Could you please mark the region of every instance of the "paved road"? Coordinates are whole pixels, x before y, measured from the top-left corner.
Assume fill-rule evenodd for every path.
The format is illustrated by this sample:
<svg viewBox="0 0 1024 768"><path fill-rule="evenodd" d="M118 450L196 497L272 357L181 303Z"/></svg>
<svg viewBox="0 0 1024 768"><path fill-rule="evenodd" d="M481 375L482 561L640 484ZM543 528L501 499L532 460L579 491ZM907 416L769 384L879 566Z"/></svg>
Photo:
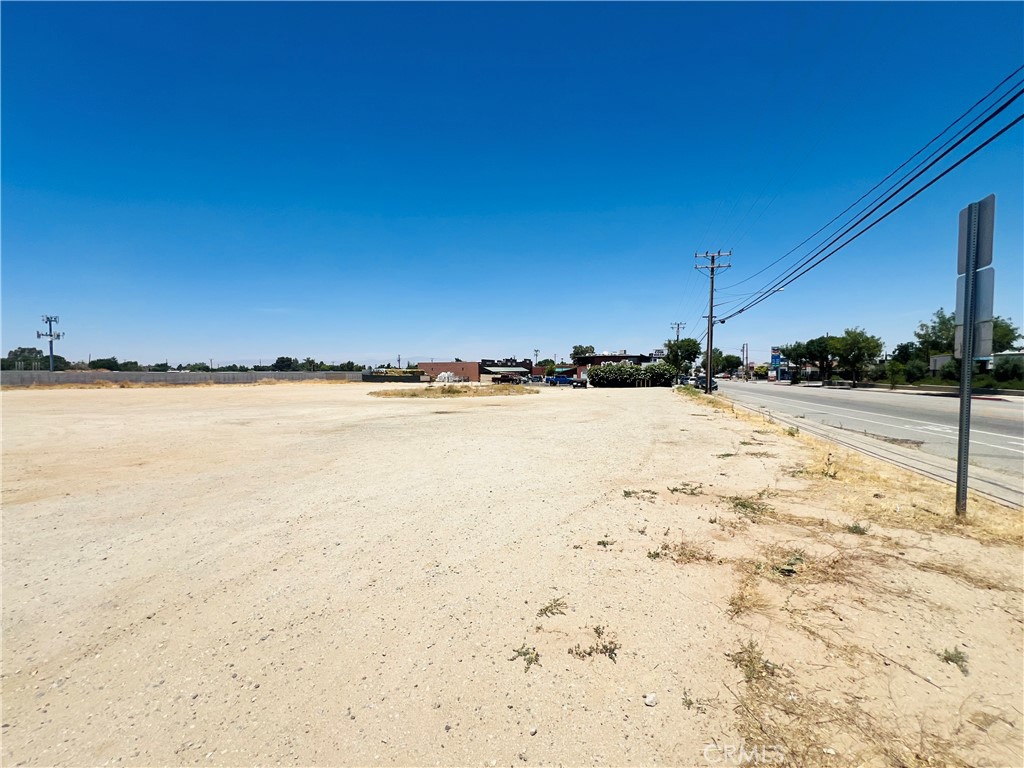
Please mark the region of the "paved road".
<svg viewBox="0 0 1024 768"><path fill-rule="evenodd" d="M945 480L955 481L959 407L959 398L928 396L877 389L845 390L725 381L720 383L720 393L741 404L771 413L782 420L791 420L804 428ZM972 402L971 441L969 454L971 487L1018 506L1024 503L1024 398L990 399L975 398Z"/></svg>

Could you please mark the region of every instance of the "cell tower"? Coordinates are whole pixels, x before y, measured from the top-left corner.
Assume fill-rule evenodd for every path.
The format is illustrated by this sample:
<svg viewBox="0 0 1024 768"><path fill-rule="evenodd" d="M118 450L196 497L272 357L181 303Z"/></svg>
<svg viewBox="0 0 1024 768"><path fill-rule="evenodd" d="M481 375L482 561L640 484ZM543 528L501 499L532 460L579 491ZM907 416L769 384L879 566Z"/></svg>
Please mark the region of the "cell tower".
<svg viewBox="0 0 1024 768"><path fill-rule="evenodd" d="M48 325L48 332L45 333L37 331L37 338L48 338L49 342L49 368L50 372L54 372L53 342L62 338L65 334L62 332L55 333L53 330L53 324L59 324L59 316L54 316L42 315L42 322Z"/></svg>

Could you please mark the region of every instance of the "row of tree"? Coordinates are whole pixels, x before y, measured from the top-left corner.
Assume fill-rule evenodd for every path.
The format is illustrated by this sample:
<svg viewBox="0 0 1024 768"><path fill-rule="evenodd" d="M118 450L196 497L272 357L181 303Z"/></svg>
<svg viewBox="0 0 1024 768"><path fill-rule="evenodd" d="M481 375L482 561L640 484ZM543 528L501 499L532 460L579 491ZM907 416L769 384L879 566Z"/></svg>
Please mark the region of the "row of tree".
<svg viewBox="0 0 1024 768"><path fill-rule="evenodd" d="M916 382L932 376L931 361L933 356L954 355L956 325L954 316L940 308L929 321L921 322L914 334L915 340L896 345L890 354L883 359L884 344L879 337L870 335L860 328L846 329L842 336L825 335L779 347L782 356L799 369L808 364L817 367L820 377L827 380L837 373L855 381L865 378L886 379L894 383L900 380ZM1020 330L1010 320L996 316L993 321L993 354L1013 349L1021 336ZM1019 360L1002 360L994 366L993 375L998 382L1024 379L1024 367ZM952 359L935 372L940 380L957 381L960 375L960 361Z"/></svg>
<svg viewBox="0 0 1024 768"><path fill-rule="evenodd" d="M798 372L806 365L817 367L819 377L826 380L840 374L856 382L867 378L916 382L931 376L931 357L937 355L953 355L955 338L955 316L940 308L929 321L921 322L914 334L915 341L898 344L888 356L883 357L884 345L881 339L858 327L846 329L841 336L825 335L781 346L780 352ZM710 367L705 353L695 338L665 341L666 354L663 362L678 374L687 375L695 369L698 358L700 371L712 370L714 375L739 370L744 363L739 356L713 349ZM1020 330L1008 319L998 316L993 319L993 354L1013 349L1022 336ZM997 382L1024 380L1024 364L1019 359L999 361L991 372ZM937 378L949 381L959 380L960 361L952 360L940 368ZM593 345L575 345L571 354L574 364L595 353ZM609 377L624 379L628 375L617 368L613 376L609 370ZM767 365L755 369L755 375L767 375ZM540 363L553 365L553 361L547 360Z"/></svg>
<svg viewBox="0 0 1024 768"><path fill-rule="evenodd" d="M673 339L665 341L666 356L662 361L673 369L676 374L687 375L693 371L697 360L701 360L699 367L702 371L708 369L707 354L695 338ZM715 372L731 371L739 369L743 362L741 356L723 353L715 347L712 351L712 365ZM594 347L590 345L575 345L572 350L571 358L575 364L579 365L582 359L594 355ZM551 361L540 361L540 366L544 364Z"/></svg>
<svg viewBox="0 0 1024 768"><path fill-rule="evenodd" d="M365 367L352 361L339 364L330 364L308 357L300 362L297 358L282 356L269 365L244 366L235 364L213 367L206 363L198 362L172 367L166 362L143 365L136 361L121 361L115 356L71 363L61 355L54 355L54 369L59 371L74 370L139 371L165 372L171 370L197 372L301 371L362 371ZM49 355L37 348L19 347L8 352L7 356L0 359L0 369L5 370L49 370Z"/></svg>

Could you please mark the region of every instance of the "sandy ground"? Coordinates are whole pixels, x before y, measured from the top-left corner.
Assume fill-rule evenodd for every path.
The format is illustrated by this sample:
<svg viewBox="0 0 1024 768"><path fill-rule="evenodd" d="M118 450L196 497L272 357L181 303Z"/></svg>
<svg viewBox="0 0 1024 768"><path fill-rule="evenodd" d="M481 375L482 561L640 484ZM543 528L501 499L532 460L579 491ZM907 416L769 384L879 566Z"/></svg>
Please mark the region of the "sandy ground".
<svg viewBox="0 0 1024 768"><path fill-rule="evenodd" d="M2 758L4 765L731 765L735 764L1022 766L1022 548L953 532L868 524L866 536L846 530L858 518L841 483L847 456L827 458L808 441L666 390L542 389L538 395L452 400L385 400L367 396L370 384L3 392ZM899 509L901 485L881 475L872 498Z"/></svg>

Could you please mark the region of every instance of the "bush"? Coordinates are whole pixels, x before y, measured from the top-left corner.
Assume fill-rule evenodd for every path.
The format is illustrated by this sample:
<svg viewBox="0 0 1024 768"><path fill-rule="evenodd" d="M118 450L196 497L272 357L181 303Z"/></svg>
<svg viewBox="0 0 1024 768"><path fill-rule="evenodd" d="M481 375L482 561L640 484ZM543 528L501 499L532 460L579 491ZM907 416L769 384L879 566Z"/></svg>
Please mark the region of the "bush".
<svg viewBox="0 0 1024 768"><path fill-rule="evenodd" d="M614 388L615 387L652 386L667 387L671 386L676 375L676 369L667 363L658 363L643 367L626 363L617 363L592 366L588 371L587 375L590 386Z"/></svg>
<svg viewBox="0 0 1024 768"><path fill-rule="evenodd" d="M908 383L913 383L925 378L929 373L927 364L920 360L915 359L906 363L904 370L904 375Z"/></svg>
<svg viewBox="0 0 1024 768"><path fill-rule="evenodd" d="M998 389L999 385L994 376L988 373L974 375L972 379L972 389Z"/></svg>
<svg viewBox="0 0 1024 768"><path fill-rule="evenodd" d="M939 377L946 381L960 382L960 378L961 368L960 361L956 360L950 360L939 369Z"/></svg>
<svg viewBox="0 0 1024 768"><path fill-rule="evenodd" d="M995 378L998 382L1019 381L1024 380L1024 361L1019 358L1005 358L999 360L995 365L993 373Z"/></svg>

